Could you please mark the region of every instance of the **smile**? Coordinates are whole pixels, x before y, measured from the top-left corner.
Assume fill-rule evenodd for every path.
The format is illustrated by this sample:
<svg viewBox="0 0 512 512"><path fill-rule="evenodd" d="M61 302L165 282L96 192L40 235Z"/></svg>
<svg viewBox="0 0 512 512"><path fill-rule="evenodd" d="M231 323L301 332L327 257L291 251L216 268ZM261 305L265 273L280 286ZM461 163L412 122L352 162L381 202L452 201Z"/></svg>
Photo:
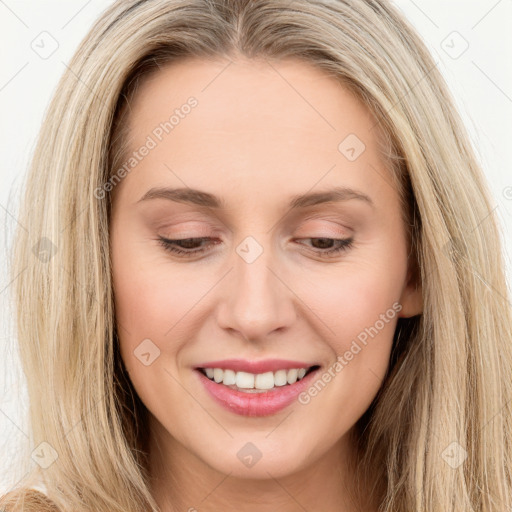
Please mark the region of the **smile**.
<svg viewBox="0 0 512 512"><path fill-rule="evenodd" d="M208 368L200 369L209 379L217 383L220 383L233 389L251 393L264 392L279 387L293 384L304 377L308 372L313 370L315 366L309 368L281 369L272 373L271 371L257 374L240 371L236 372L230 369L214 368Z"/></svg>
<svg viewBox="0 0 512 512"><path fill-rule="evenodd" d="M277 413L289 406L298 399L298 396L310 386L320 369L319 364L308 368L291 368L258 374L219 368L197 368L193 371L198 377L207 394L215 403L231 413L251 417L259 417L272 415Z"/></svg>

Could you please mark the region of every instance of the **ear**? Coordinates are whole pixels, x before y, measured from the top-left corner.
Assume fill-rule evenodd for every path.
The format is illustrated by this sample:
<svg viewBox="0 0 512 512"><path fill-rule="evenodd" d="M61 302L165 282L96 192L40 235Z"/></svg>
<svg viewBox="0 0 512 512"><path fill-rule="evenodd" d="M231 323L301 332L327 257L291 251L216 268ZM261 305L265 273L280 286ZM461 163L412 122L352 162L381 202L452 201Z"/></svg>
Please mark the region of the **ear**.
<svg viewBox="0 0 512 512"><path fill-rule="evenodd" d="M402 306L398 316L401 317L406 318L421 314L423 311L423 300L421 282L419 278L419 273L417 267L413 265L413 268L409 268L405 285L399 302Z"/></svg>

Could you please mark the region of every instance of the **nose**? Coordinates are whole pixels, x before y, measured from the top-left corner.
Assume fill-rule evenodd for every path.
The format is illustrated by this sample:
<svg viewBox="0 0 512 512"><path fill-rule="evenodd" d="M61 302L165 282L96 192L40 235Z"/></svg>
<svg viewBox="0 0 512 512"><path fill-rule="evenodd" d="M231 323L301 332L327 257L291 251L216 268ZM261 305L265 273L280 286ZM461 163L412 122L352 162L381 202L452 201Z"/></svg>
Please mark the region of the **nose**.
<svg viewBox="0 0 512 512"><path fill-rule="evenodd" d="M270 251L264 251L255 261L249 262L236 254L234 260L234 269L225 277L228 281L223 288L225 298L219 306L217 314L218 325L225 330L233 331L248 341L256 341L265 340L274 333L280 331L285 331L296 319L295 301L296 297L289 283L287 283L284 274L274 260Z"/></svg>

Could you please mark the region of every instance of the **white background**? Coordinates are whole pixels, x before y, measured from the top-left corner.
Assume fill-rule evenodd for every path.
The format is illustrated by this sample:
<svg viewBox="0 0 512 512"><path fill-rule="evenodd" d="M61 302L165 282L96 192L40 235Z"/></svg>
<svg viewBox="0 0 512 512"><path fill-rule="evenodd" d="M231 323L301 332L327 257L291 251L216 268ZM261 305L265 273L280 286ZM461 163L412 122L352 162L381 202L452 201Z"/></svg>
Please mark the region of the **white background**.
<svg viewBox="0 0 512 512"><path fill-rule="evenodd" d="M396 4L414 24L427 44L452 90L494 194L494 205L501 223L506 244L508 283L512 284L512 187L512 165L512 32L509 27L512 16L512 0L395 0ZM22 182L45 109L58 80L80 41L96 18L111 2L106 0L28 1L0 0L0 33L3 40L0 71L0 136L1 154L0 191L1 253L2 261L17 222L16 217ZM8 490L22 476L8 470L9 466L21 443L29 443L26 420L27 400L23 377L18 363L9 298L9 281L4 263L0 271L0 443L0 492ZM58 45L56 52L43 59L34 50L41 41L45 37L45 49Z"/></svg>

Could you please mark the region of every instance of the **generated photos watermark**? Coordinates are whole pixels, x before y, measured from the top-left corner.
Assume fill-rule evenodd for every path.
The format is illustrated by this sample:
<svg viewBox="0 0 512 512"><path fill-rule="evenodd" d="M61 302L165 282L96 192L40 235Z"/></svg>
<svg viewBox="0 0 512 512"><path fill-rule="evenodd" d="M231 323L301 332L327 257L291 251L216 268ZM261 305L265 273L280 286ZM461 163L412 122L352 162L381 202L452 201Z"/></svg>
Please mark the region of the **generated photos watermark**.
<svg viewBox="0 0 512 512"><path fill-rule="evenodd" d="M402 305L396 302L385 313L381 313L378 320L371 326L366 328L358 334L357 339L352 340L350 347L343 355L338 355L336 361L325 371L317 379L307 390L299 394L298 400L302 405L306 405L325 388L326 385L339 374L368 343L369 338L373 339L402 309Z"/></svg>
<svg viewBox="0 0 512 512"><path fill-rule="evenodd" d="M102 186L98 187L94 190L94 196L98 199L104 199L107 192L111 192L115 186L141 162L169 133L184 120L198 104L198 100L193 96L188 99L186 103L175 109L173 114L165 121L158 124L146 138L145 142L137 149L131 153L131 154L119 169Z"/></svg>

